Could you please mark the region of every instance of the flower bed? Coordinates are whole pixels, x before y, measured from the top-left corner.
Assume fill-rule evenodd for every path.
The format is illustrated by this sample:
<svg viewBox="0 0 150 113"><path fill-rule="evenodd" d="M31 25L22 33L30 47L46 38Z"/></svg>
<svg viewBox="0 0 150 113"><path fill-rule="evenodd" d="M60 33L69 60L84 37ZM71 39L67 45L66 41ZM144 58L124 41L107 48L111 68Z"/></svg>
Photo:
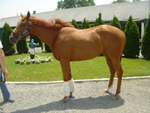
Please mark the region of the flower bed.
<svg viewBox="0 0 150 113"><path fill-rule="evenodd" d="M25 65L33 64L37 64L42 63L51 62L52 60L52 58L50 57L45 56L41 56L35 55L35 58L34 59L30 59L30 57L28 56L24 58L22 57L19 58L14 61L15 64L20 64L22 65L27 64Z"/></svg>

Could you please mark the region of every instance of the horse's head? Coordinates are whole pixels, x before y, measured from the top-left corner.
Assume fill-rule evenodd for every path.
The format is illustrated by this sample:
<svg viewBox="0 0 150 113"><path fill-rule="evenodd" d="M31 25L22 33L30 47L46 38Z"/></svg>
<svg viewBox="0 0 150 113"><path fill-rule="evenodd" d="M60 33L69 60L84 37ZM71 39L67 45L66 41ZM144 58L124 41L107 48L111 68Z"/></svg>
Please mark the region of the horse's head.
<svg viewBox="0 0 150 113"><path fill-rule="evenodd" d="M21 17L21 19L18 23L15 29L14 29L9 37L10 42L13 43L17 43L18 40L25 37L30 35L30 28L31 24L30 13L29 11L27 14L27 16L24 16L21 14L22 19Z"/></svg>

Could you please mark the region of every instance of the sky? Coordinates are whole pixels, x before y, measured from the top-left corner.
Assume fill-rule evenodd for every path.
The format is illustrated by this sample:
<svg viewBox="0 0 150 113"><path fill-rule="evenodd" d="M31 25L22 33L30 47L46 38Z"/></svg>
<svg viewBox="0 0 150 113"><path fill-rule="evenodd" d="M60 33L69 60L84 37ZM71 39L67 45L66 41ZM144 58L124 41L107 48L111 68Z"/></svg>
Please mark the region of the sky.
<svg viewBox="0 0 150 113"><path fill-rule="evenodd" d="M32 11L36 11L36 13L44 12L48 11L52 11L56 10L57 6L57 2L61 0L0 0L0 19L3 18L4 18L20 15L21 12L24 15L26 15L29 10L31 14L32 13L34 12ZM115 0L94 0L94 3L97 5L101 5L110 4ZM134 0L130 0L131 3ZM141 0L144 1L146 0Z"/></svg>

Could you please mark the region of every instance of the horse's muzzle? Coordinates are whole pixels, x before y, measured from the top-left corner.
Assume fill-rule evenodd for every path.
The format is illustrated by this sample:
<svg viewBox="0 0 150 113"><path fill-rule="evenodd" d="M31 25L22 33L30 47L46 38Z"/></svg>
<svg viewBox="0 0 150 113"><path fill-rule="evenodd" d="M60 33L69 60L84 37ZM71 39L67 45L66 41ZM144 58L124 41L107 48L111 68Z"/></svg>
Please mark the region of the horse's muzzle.
<svg viewBox="0 0 150 113"><path fill-rule="evenodd" d="M19 37L15 37L11 34L9 37L9 41L14 44L17 42L18 38Z"/></svg>

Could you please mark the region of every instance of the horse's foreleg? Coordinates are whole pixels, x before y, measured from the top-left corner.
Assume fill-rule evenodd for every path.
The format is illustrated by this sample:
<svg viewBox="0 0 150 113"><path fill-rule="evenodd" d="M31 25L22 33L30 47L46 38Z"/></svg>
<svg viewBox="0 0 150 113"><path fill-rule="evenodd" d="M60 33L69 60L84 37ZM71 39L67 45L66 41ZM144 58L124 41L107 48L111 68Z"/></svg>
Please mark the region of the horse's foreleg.
<svg viewBox="0 0 150 113"><path fill-rule="evenodd" d="M108 55L109 54L104 53L104 55L105 57L110 70L110 75L111 73L109 82L108 86L109 87L105 89L105 92L108 93L113 84L115 72L115 68L114 67L112 61Z"/></svg>
<svg viewBox="0 0 150 113"><path fill-rule="evenodd" d="M75 91L74 84L72 79L70 65L69 61L63 60L60 61L61 65L63 74L64 84L64 94L65 92L64 97L62 100L63 102L67 102L67 98L70 97L72 97L72 93Z"/></svg>

